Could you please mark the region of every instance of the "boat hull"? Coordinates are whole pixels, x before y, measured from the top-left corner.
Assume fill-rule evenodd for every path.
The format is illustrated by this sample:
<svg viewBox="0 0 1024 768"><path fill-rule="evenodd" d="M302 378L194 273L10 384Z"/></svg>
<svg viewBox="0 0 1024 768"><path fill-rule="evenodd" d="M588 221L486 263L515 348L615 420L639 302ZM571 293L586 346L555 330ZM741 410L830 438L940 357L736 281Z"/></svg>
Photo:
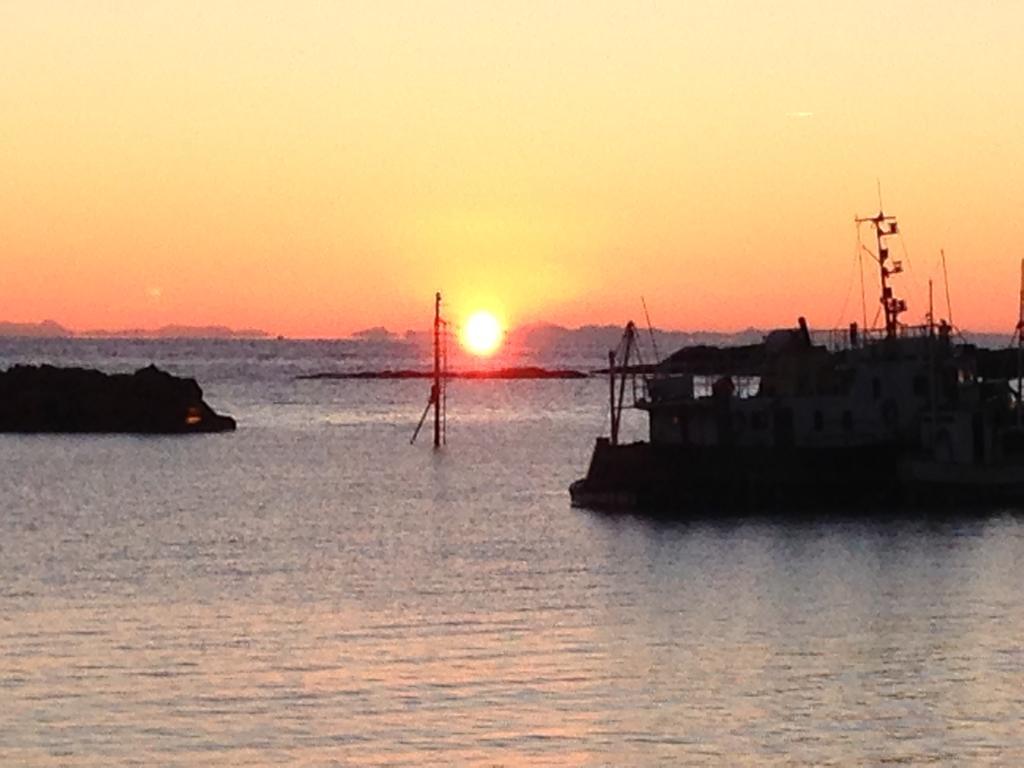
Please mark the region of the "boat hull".
<svg viewBox="0 0 1024 768"><path fill-rule="evenodd" d="M918 500L930 503L975 503L1024 505L1024 464L1009 462L994 464L972 465L919 460L906 463L906 484L912 488Z"/></svg>
<svg viewBox="0 0 1024 768"><path fill-rule="evenodd" d="M638 443L612 446L606 438L597 440L586 477L570 485L572 505L591 509L668 511L677 514L713 512L717 515L769 508L801 509L869 508L876 509L947 503L986 505L1024 500L1024 465L981 467L967 467L906 459L906 450L895 444L834 448L800 448L702 447Z"/></svg>

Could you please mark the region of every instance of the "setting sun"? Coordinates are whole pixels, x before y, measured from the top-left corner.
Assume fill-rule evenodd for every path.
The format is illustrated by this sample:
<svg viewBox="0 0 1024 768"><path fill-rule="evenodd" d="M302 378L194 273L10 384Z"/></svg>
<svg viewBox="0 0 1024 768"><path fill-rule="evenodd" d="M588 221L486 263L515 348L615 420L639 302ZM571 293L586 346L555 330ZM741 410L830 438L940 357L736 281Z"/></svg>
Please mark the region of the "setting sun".
<svg viewBox="0 0 1024 768"><path fill-rule="evenodd" d="M461 338L463 344L471 353L479 355L490 355L499 347L503 334L501 326L495 315L487 311L481 310L470 315L463 328Z"/></svg>

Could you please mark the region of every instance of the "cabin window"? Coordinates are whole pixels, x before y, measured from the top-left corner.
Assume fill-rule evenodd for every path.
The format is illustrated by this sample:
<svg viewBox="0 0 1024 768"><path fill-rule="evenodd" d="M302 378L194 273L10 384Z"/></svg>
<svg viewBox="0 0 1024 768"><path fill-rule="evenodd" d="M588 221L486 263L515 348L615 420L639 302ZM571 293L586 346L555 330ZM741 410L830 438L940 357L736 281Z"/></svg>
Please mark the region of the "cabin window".
<svg viewBox="0 0 1024 768"><path fill-rule="evenodd" d="M919 374L913 377L913 390L915 395L919 397L926 397L928 390L928 378L922 374Z"/></svg>
<svg viewBox="0 0 1024 768"><path fill-rule="evenodd" d="M874 377L872 381L872 388L873 398L876 400L880 399L882 391L881 385L881 381L878 377Z"/></svg>
<svg viewBox="0 0 1024 768"><path fill-rule="evenodd" d="M844 431L849 432L853 431L853 421L852 412L849 410L844 410L842 417L842 423Z"/></svg>
<svg viewBox="0 0 1024 768"><path fill-rule="evenodd" d="M814 427L815 431L820 432L823 430L824 424L824 420L822 412L820 410L816 410L813 415Z"/></svg>
<svg viewBox="0 0 1024 768"><path fill-rule="evenodd" d="M886 425L893 426L897 425L898 421L898 407L895 401L890 399L883 404L881 411L883 421Z"/></svg>

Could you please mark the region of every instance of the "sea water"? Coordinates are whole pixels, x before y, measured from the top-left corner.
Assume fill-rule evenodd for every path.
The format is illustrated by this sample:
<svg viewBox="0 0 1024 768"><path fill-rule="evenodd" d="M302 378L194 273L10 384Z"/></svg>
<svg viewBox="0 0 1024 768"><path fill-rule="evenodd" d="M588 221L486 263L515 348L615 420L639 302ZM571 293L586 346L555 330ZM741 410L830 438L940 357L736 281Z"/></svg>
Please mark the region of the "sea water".
<svg viewBox="0 0 1024 768"><path fill-rule="evenodd" d="M424 365L421 352L392 345L272 341L54 341L0 341L0 365L42 361L127 371L151 362L200 380L209 403L239 421L237 433L181 437L0 435L0 766L727 765L1024 764L1024 516L1010 508L979 516L847 515L839 518L660 521L571 509L566 486L585 472L593 438L606 428L605 381L459 381L449 391L448 446L435 453L426 430L415 446L408 442L428 395L427 381L297 380L299 373ZM599 367L599 359L530 361Z"/></svg>

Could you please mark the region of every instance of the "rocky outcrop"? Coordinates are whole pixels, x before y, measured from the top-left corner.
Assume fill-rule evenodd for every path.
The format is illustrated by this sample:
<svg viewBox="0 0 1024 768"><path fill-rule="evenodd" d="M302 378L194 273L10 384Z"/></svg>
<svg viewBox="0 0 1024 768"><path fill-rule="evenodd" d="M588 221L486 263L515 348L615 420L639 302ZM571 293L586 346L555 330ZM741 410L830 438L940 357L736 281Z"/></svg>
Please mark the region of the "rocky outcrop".
<svg viewBox="0 0 1024 768"><path fill-rule="evenodd" d="M6 371L0 371L0 432L121 433L166 434L231 431L237 426L233 418L216 414L202 399L202 392L195 380L176 377L151 365L132 374L107 374L91 369L17 365Z"/></svg>

